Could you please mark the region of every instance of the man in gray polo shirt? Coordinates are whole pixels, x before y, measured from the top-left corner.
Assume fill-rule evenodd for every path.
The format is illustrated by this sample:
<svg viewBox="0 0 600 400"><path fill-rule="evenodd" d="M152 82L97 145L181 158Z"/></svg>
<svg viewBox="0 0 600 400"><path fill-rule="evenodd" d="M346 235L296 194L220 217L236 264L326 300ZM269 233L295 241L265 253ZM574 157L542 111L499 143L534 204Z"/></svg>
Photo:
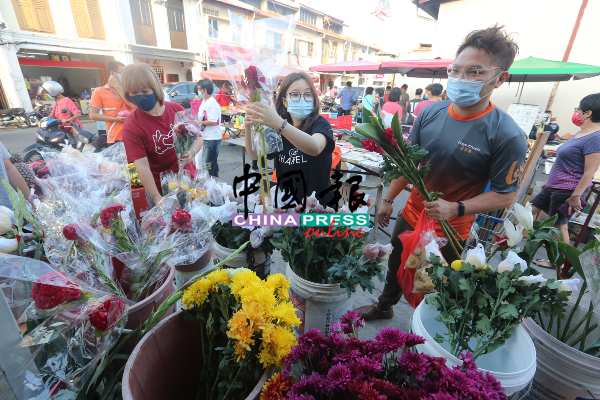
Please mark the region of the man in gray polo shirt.
<svg viewBox="0 0 600 400"><path fill-rule="evenodd" d="M507 113L496 107L490 99L493 90L501 86L509 76L508 71L518 51L518 46L500 25L471 32L459 47L454 64L448 66L447 94L451 100L438 102L425 107L417 117L408 141L428 151L427 156L421 160L422 165L430 165L431 169L423 181L428 190L442 193L440 200L426 203L417 190L413 190L403 211L399 213L394 228L391 241L393 249L388 262L387 282L377 304L362 307L357 310L365 319L393 318L393 306L402 298L402 290L398 283L397 276L401 260L402 244L398 237L402 232L413 230L423 209L430 218L437 221L448 220L464 240L468 237L474 214L490 212L512 206L516 197L524 167L527 148L527 139L524 133ZM379 224L384 227L388 226L394 198L407 186L407 180L402 177L391 182L379 212ZM440 249L449 263L457 258L449 244ZM480 194L487 182L491 182L491 191ZM437 236L444 237L440 225L436 223Z"/></svg>

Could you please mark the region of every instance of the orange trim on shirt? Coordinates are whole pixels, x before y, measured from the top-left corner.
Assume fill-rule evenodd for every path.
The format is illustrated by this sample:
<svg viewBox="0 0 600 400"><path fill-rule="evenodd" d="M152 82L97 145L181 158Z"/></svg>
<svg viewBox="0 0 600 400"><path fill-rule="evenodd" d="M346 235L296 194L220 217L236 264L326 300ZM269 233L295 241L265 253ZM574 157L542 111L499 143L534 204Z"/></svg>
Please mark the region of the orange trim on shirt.
<svg viewBox="0 0 600 400"><path fill-rule="evenodd" d="M493 110L494 108L495 110L495 105L490 101L491 106L480 112L472 115L466 116L459 115L454 112L452 107L453 103L450 104L448 111L451 117L452 117L457 120L464 121L469 121L474 120L487 114Z"/></svg>

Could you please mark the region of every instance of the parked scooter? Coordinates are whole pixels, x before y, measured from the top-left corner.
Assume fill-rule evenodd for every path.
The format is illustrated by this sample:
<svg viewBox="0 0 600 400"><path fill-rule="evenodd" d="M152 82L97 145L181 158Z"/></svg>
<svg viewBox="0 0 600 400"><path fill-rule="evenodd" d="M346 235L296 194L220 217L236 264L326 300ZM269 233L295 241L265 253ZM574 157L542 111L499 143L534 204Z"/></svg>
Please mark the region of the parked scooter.
<svg viewBox="0 0 600 400"><path fill-rule="evenodd" d="M46 119L41 122L41 126L36 133L36 143L29 146L23 151L25 154L22 161L26 163L28 162L42 160L41 150L46 149L54 150L60 152L64 146L68 144L67 132L71 129L71 124L61 124L61 121L57 119Z"/></svg>
<svg viewBox="0 0 600 400"><path fill-rule="evenodd" d="M25 127L31 127L31 122L27 114L23 108L13 108L11 109L0 109L0 128L6 129L10 126Z"/></svg>
<svg viewBox="0 0 600 400"><path fill-rule="evenodd" d="M34 107L32 112L28 113L28 116L32 124L36 124L41 128L41 121L49 116L51 112L51 107L43 103L37 98L32 102Z"/></svg>

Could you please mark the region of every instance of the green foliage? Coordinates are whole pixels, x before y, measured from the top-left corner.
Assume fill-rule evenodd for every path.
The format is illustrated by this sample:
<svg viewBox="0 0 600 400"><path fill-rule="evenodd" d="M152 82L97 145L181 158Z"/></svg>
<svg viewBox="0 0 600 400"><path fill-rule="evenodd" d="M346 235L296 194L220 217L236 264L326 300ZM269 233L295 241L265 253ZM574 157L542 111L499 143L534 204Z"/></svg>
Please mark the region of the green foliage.
<svg viewBox="0 0 600 400"><path fill-rule="evenodd" d="M331 232L337 234L333 237L313 235L307 238L308 227L285 227L275 230L271 242L274 247L279 249L285 262L289 263L290 267L298 276L309 281L319 283L338 283L345 288L349 297L355 290L355 285L360 285L363 290L368 290L371 294L374 286L371 280L376 275L381 282L386 282L383 273L385 267L379 264L376 259L359 262L364 248L368 242L367 235L361 237L349 235L345 238L346 227L331 227ZM352 231L348 227L348 232Z"/></svg>
<svg viewBox="0 0 600 400"><path fill-rule="evenodd" d="M515 327L519 325L524 318L536 316L539 312L559 314L564 312L569 292L558 293L555 281L550 279L545 285L537 283L528 285L517 279L522 275L520 267L516 266L513 271L507 271L500 273L488 269L480 270L465 262L459 272L448 266L442 265L438 256L431 256L432 265L427 271L435 286L436 293L425 296L426 303L435 306L440 313L435 319L447 327L448 333L444 335L437 335L435 340L439 342L449 342L451 349L451 353L457 357L467 350L472 352L474 359L484 354L490 353L505 343L512 335Z"/></svg>
<svg viewBox="0 0 600 400"><path fill-rule="evenodd" d="M215 241L220 245L227 248L237 248L250 240L251 230L240 227L233 226L231 221L224 224L217 220L211 228L211 232ZM255 261L255 257L257 254L264 253L268 258L273 252L274 247L266 237L262 244L256 249L249 248L245 253L248 266L251 269L256 266Z"/></svg>

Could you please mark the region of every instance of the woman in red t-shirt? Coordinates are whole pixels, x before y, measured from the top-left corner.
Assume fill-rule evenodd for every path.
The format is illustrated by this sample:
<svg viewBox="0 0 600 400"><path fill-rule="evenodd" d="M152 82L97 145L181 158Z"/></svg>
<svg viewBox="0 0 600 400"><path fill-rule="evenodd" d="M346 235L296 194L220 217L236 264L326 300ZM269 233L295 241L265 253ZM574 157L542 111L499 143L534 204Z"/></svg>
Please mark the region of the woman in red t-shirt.
<svg viewBox="0 0 600 400"><path fill-rule="evenodd" d="M179 171L177 156L174 147L174 139L171 131L176 112L186 111L179 103L164 102L164 94L159 81L152 69L145 62L126 66L121 74L122 86L125 100L136 105L137 109L128 117L123 127L123 142L125 146L128 162L134 162L140 180L146 191L151 208L162 199L160 180L160 174L165 171ZM182 161L187 164L193 162L194 157L203 145L203 140L200 136L194 144L192 150L184 155Z"/></svg>

